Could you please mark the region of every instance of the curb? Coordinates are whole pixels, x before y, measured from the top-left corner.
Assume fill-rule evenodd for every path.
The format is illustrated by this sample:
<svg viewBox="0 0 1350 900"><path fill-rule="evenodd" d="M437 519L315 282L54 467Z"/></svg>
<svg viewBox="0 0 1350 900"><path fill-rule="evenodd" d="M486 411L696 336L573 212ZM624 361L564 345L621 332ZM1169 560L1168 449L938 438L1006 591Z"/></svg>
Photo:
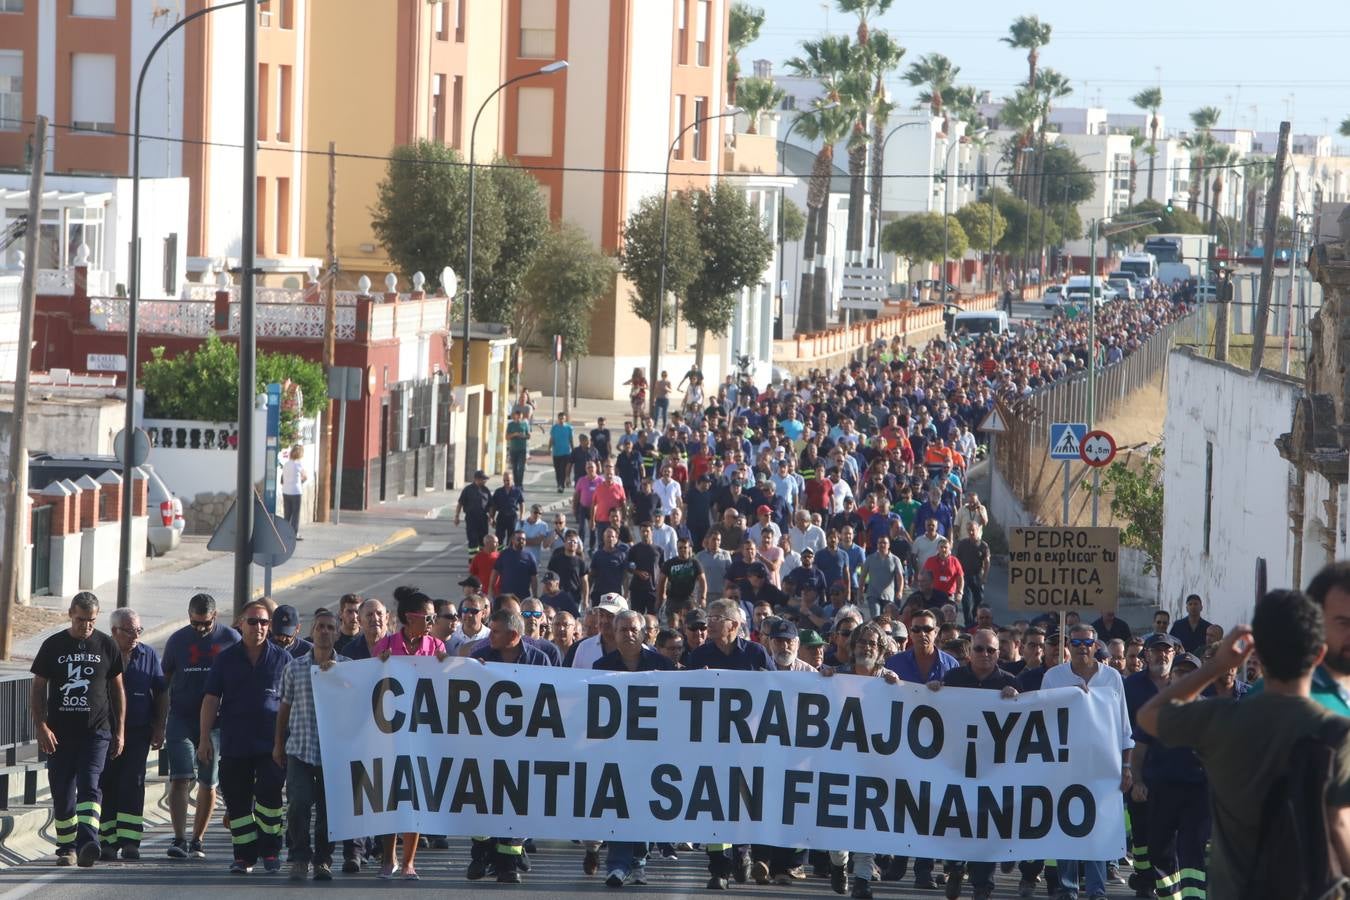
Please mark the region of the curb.
<svg viewBox="0 0 1350 900"><path fill-rule="evenodd" d="M383 541L377 544L367 544L343 552L331 558L319 561L273 582L273 593L292 587L339 566L344 565L355 559L378 552L416 536L417 531L410 527L404 527L395 531ZM182 627L182 622L174 621L145 631L141 638L142 643L155 644L166 638ZM255 599L264 597L262 588L256 588L251 596Z"/></svg>

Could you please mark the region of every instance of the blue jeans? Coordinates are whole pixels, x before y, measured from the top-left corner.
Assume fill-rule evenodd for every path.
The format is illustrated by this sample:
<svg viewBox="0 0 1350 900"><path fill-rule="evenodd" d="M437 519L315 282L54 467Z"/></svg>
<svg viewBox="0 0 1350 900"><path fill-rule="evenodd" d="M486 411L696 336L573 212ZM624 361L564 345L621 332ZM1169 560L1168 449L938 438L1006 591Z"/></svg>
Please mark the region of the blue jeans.
<svg viewBox="0 0 1350 900"><path fill-rule="evenodd" d="M1105 895L1106 863L1101 861L1058 860L1062 895L1075 900L1078 896L1079 870L1080 866L1086 866L1086 883L1087 891L1090 896Z"/></svg>
<svg viewBox="0 0 1350 900"><path fill-rule="evenodd" d="M648 844L643 842L608 841L605 866L607 872L616 871L626 878L633 871L645 867Z"/></svg>

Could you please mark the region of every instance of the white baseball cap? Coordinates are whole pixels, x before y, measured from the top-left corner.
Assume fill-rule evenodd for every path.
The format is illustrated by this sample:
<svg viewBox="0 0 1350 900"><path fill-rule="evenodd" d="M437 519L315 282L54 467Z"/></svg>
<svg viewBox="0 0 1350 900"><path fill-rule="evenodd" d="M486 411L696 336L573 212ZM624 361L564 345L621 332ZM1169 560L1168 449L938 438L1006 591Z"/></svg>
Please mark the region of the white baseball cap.
<svg viewBox="0 0 1350 900"><path fill-rule="evenodd" d="M617 593L611 592L601 596L596 608L614 614L629 609L628 603L625 597Z"/></svg>

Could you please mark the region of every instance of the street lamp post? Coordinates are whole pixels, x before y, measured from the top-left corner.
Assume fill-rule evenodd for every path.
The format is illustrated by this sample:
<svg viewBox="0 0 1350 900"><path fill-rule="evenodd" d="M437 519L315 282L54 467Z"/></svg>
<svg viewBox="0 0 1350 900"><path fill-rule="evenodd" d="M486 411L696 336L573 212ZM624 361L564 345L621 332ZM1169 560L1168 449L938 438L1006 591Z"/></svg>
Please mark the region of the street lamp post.
<svg viewBox="0 0 1350 900"><path fill-rule="evenodd" d="M737 107L729 107L722 112L692 121L679 132L669 146L665 165L662 201L662 224L660 254L660 269L657 299L656 321L651 340L649 384L654 387L659 371L661 343L661 334L664 323L664 306L667 264L668 220L668 207L671 160L674 150L687 132L699 125L717 119L738 114L742 110ZM654 416L656 393L653 388L649 393L649 414Z"/></svg>
<svg viewBox="0 0 1350 900"><path fill-rule="evenodd" d="M782 322L784 315L784 300L783 293L785 258L784 252L785 236L785 226L783 213L785 206L785 187L780 184L778 206L778 271L777 290L779 301L778 319L774 339L782 339ZM778 143L778 172L780 179L785 177L785 154L789 137L805 116L799 115L793 120ZM837 100L825 104L813 107L812 111L834 109L840 105Z"/></svg>
<svg viewBox="0 0 1350 900"><path fill-rule="evenodd" d="M941 289L941 298L945 303L947 291L948 239L948 222L950 214L950 197L952 190L949 185L953 151L962 145L962 139L956 139L947 150L944 170L943 257L942 267L940 273ZM956 286L959 291L960 278L959 273ZM959 171L956 179L959 185ZM988 130L981 130L981 134Z"/></svg>
<svg viewBox="0 0 1350 900"><path fill-rule="evenodd" d="M872 252L870 265L878 265L880 261L881 202L880 198L872 211L873 219L870 248ZM884 173L884 164L886 148L892 136L906 127L918 125L930 124L929 120L918 120L899 124L891 129L882 141L878 160L876 164L882 168Z"/></svg>
<svg viewBox="0 0 1350 900"><path fill-rule="evenodd" d="M246 0L233 0L198 10L182 18L166 31L151 48L141 66L138 76L133 113L131 231L126 367L126 403L124 425L124 456L129 459L133 433L136 426L134 401L137 379L138 304L140 297L140 242L139 238L141 101L145 79L150 65L160 48L172 35L192 21L219 10L246 5ZM120 518L119 573L117 591L117 607L129 606L132 550L132 486L131 469L124 459Z"/></svg>
<svg viewBox="0 0 1350 900"><path fill-rule="evenodd" d="M474 289L474 235L476 159L476 129L482 114L489 103L504 89L512 84L534 77L551 74L566 69L568 64L567 60L557 60L536 70L513 77L502 83L486 97L476 112L471 129L469 165L468 207L467 214L467 256L465 278L465 292L463 308L460 385L466 387L469 380L471 308Z"/></svg>

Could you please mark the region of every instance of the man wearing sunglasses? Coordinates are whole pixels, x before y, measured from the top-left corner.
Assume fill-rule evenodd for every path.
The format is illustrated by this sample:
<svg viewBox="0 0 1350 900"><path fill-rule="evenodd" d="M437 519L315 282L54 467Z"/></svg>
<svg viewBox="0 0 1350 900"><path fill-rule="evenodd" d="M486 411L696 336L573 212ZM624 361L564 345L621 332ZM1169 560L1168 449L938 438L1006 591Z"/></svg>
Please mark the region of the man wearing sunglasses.
<svg viewBox="0 0 1350 900"><path fill-rule="evenodd" d="M1090 625L1076 624L1069 631L1070 661L1050 668L1042 681L1042 689L1072 686L1107 697L1118 711L1122 760L1121 791L1128 793L1132 787L1131 750L1134 746L1130 714L1127 707L1125 683L1118 671L1097 660L1098 641L1095 629ZM1106 897L1106 861L1059 860L1059 873L1063 889L1060 895L1068 900L1076 900L1079 866L1086 866L1086 885L1089 894L1093 899Z"/></svg>
<svg viewBox="0 0 1350 900"><path fill-rule="evenodd" d="M550 664L554 666L562 666L562 656L558 648L546 639L545 633L547 625L546 614L543 602L539 598L528 597L519 601L518 608L524 627L521 640L543 652L549 659ZM499 608L513 609L509 602L504 602Z"/></svg>
<svg viewBox="0 0 1350 900"><path fill-rule="evenodd" d="M271 756L280 701L282 672L292 659L286 651L266 639L271 620L267 603L256 599L245 606L242 613L242 640L219 654L208 676L199 719L198 761L209 765L214 757L211 734L220 716L220 777L230 823L234 858L230 870L231 874L249 875L260 857L268 874L280 871L284 772Z"/></svg>
<svg viewBox="0 0 1350 900"><path fill-rule="evenodd" d="M488 634L487 615L487 601L481 594L470 594L460 603L459 612L460 617L458 628L445 643L447 652L451 655L459 655L459 651L465 644L472 644L486 638Z"/></svg>
<svg viewBox="0 0 1350 900"><path fill-rule="evenodd" d="M103 794L100 827L101 858L106 861L116 859L120 847L122 859L139 860L143 823L146 759L151 748L158 749L163 745L168 696L159 658L154 649L140 641L142 630L138 614L130 608L118 608L110 615L111 633L122 655L124 688L126 697L125 746L121 755L109 761L102 774L101 787Z"/></svg>
<svg viewBox="0 0 1350 900"><path fill-rule="evenodd" d="M435 611L436 619L431 628L431 634L438 639L445 643L454 631L460 620L459 614L454 602L447 599L436 599L435 604Z"/></svg>
<svg viewBox="0 0 1350 900"><path fill-rule="evenodd" d="M913 613L909 627L910 649L892 655L885 662L885 667L907 682L925 684L942 681L948 672L958 668L957 660L937 646L938 621L935 614L929 609L921 609ZM939 885L933 874L934 863L932 859L918 858L914 865L916 889L933 889ZM902 857L896 868L902 871L905 863Z"/></svg>
<svg viewBox="0 0 1350 900"><path fill-rule="evenodd" d="M203 837L216 802L220 729L213 725L210 738L215 748L210 763L201 763L196 757L200 716L207 678L214 662L222 652L240 641L239 632L217 620L216 602L210 593L197 593L188 602L189 624L173 633L167 641L162 659L163 673L168 682L169 708L164 745L169 761L169 808L174 837L166 853L173 859L205 859ZM185 833L189 790L196 779L196 802L191 839Z"/></svg>
<svg viewBox="0 0 1350 900"><path fill-rule="evenodd" d="M969 662L947 672L940 681L931 679L927 686L935 692L943 687L958 687L997 690L1004 699L1012 699L1018 695L1015 677L998 667L999 641L997 633L991 629L981 628L974 633L971 641ZM990 900L994 889L995 862L978 861L964 862L954 861L947 877L945 894L949 898L958 898L965 875L969 871L974 900Z"/></svg>

